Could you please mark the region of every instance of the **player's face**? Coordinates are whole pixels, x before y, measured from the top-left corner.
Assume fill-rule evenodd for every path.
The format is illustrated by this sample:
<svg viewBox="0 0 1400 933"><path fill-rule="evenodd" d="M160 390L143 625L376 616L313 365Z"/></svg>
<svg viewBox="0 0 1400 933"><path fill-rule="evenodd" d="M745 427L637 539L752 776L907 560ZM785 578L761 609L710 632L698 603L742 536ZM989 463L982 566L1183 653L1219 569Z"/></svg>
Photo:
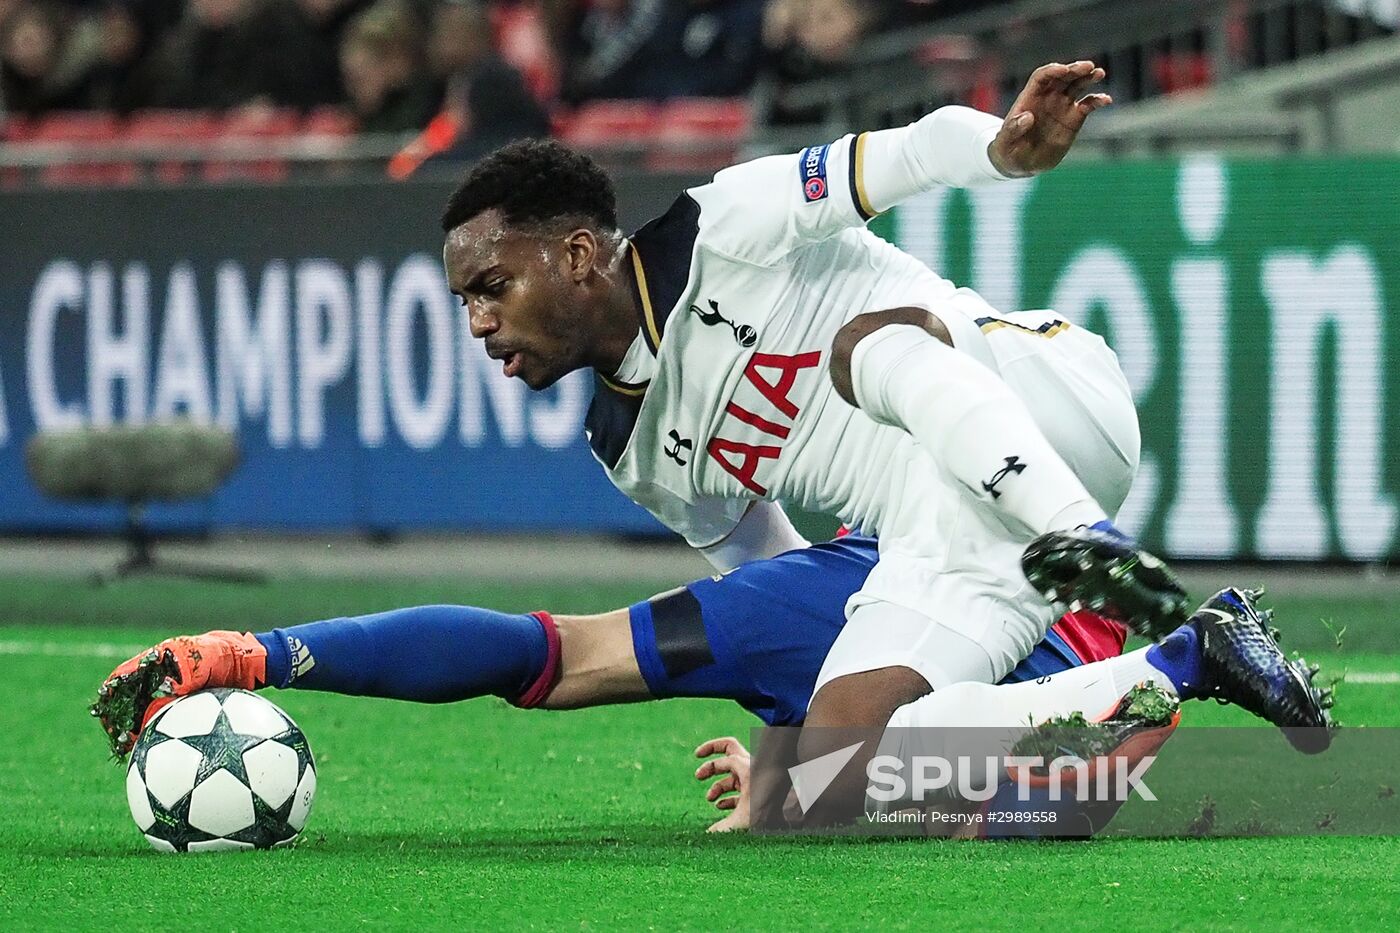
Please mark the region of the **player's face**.
<svg viewBox="0 0 1400 933"><path fill-rule="evenodd" d="M444 248L444 263L449 285L467 309L471 334L483 341L489 357L502 361L504 375L521 379L534 390L545 389L570 372L587 365L589 327L584 326L585 290L580 287L577 250L572 250L570 237L520 232L503 223L495 209L478 215L449 233Z"/></svg>

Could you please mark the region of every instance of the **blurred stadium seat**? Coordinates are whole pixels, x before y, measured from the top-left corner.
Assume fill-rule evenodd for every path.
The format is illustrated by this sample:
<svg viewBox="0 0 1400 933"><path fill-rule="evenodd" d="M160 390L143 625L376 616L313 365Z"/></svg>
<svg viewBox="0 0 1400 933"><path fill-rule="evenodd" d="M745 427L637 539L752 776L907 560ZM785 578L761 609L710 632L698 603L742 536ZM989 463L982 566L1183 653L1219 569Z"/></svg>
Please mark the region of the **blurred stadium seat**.
<svg viewBox="0 0 1400 933"><path fill-rule="evenodd" d="M125 127L125 138L134 143L174 143L193 144L215 138L219 131L219 120L217 115L204 111L151 110L137 112L130 117ZM191 159L174 159L153 164L150 170L152 177L164 183L180 183L191 177Z"/></svg>
<svg viewBox="0 0 1400 933"><path fill-rule="evenodd" d="M1004 111L1037 64L1072 55L1090 55L1107 66L1116 107L1086 133L1082 146L1120 155L1132 146L1158 151L1227 144L1248 151L1384 150L1393 146L1393 120L1356 118L1368 105L1344 85L1312 79L1315 68L1358 75L1385 108L1383 88L1400 85L1394 63L1400 59L1399 23L1372 0L1196 0L1159 11L1111 0L1060 0L1038 3L991 0L920 4L914 20L898 17L848 40L837 61L810 73L798 67L790 75L771 64L749 97L733 99L597 100L554 112L555 135L614 164L664 171L710 171L743 156L792 150L835 129L902 125L944 104L965 104L991 112ZM135 181L281 181L291 176L351 170L379 176L402 146L400 141L360 134L347 112L334 105L302 113L243 102L222 113L139 109L128 120L109 112L55 112L43 117L0 116L0 140L10 158L0 158L0 186L120 184ZM547 4L537 0L497 0L486 5L494 54L521 72L530 91L546 106L557 106L578 51L551 44ZM1212 104L1199 119L1215 127L1203 136L1195 114L1182 131L1182 111L1213 95L1225 103L1242 99L1240 119ZM441 81L427 55L414 64L423 80ZM333 141L356 136L354 146Z"/></svg>
<svg viewBox="0 0 1400 933"><path fill-rule="evenodd" d="M13 116L7 115L3 123L0 123L0 140L7 143L25 141L33 131L33 121L21 116Z"/></svg>
<svg viewBox="0 0 1400 933"><path fill-rule="evenodd" d="M121 135L121 125L116 115L109 112L55 112L36 120L29 129L25 142L39 144L69 144L75 146L115 142ZM135 182L139 175L138 169L133 163L122 161L103 161L99 162L65 161L46 166L41 174L42 183L49 185L109 185Z"/></svg>
<svg viewBox="0 0 1400 933"><path fill-rule="evenodd" d="M613 149L641 151L654 138L659 122L659 108L653 103L646 101L614 100L601 100L585 104L560 119L556 118L555 131L569 144L582 148Z"/></svg>
<svg viewBox="0 0 1400 933"><path fill-rule="evenodd" d="M345 137L353 135L355 131L354 118L344 109L337 107L322 107L311 111L305 118L302 124L302 130L306 135Z"/></svg>
<svg viewBox="0 0 1400 933"><path fill-rule="evenodd" d="M149 110L137 112L130 117L124 127L124 135L130 140L155 141L187 140L194 141L212 138L219 133L219 118L214 114L204 111L176 110Z"/></svg>
<svg viewBox="0 0 1400 933"><path fill-rule="evenodd" d="M735 161L740 146L751 125L752 113L749 101L743 98L681 98L664 103L659 111L646 161L647 168L659 171L706 171L720 168Z"/></svg>
<svg viewBox="0 0 1400 933"><path fill-rule="evenodd" d="M1200 53L1170 53L1156 56L1152 61L1152 71L1158 90L1165 94L1169 94L1209 87L1214 81L1214 67L1210 57Z"/></svg>
<svg viewBox="0 0 1400 933"><path fill-rule="evenodd" d="M29 141L42 142L103 142L115 140L121 134L120 122L115 114L103 111L59 111L47 115L33 122L28 133Z"/></svg>
<svg viewBox="0 0 1400 933"><path fill-rule="evenodd" d="M263 110L232 111L223 121L218 134L220 141L232 143L282 139L297 136L303 127L299 113L291 109ZM219 182L238 180L250 180L268 182L284 180L289 175L289 165L284 159L230 160L214 159L205 164L203 174L205 180Z"/></svg>

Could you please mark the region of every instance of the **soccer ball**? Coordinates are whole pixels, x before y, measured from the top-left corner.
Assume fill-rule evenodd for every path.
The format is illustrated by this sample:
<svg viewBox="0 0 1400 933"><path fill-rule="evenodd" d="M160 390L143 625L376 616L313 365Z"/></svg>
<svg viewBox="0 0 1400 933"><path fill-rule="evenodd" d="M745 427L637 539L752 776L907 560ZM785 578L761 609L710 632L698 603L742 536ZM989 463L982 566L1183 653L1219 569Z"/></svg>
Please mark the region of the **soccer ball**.
<svg viewBox="0 0 1400 933"><path fill-rule="evenodd" d="M306 823L315 793L317 773L308 743L296 724L276 705L249 691L213 688L178 699L159 712L144 729L131 754L126 780L127 798L134 821L154 848L168 853L270 848L292 842Z"/></svg>

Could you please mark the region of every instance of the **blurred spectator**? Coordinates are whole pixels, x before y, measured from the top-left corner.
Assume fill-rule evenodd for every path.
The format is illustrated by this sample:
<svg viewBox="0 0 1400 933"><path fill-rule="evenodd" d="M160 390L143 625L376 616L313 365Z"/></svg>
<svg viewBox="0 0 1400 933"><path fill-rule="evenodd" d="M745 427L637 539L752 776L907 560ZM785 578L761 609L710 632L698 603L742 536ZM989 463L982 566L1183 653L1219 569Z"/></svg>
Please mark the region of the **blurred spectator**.
<svg viewBox="0 0 1400 933"><path fill-rule="evenodd" d="M892 11L896 20L901 23L906 24L929 22L956 16L999 4L1004 4L1007 0L903 0L899 9Z"/></svg>
<svg viewBox="0 0 1400 933"><path fill-rule="evenodd" d="M825 114L821 109L795 110L782 104L781 90L786 86L808 80L837 77L850 69L859 44L888 19L888 8L872 0L771 0L765 14L763 36L766 54L765 75L777 91L775 103L767 118L769 124L793 124L819 122Z"/></svg>
<svg viewBox="0 0 1400 933"><path fill-rule="evenodd" d="M346 99L340 72L339 50L350 21L369 5L369 0L278 0L285 5L287 13L288 44L295 49L294 74L288 103L304 109L338 103Z"/></svg>
<svg viewBox="0 0 1400 933"><path fill-rule="evenodd" d="M497 55L521 73L531 94L539 101L556 101L559 91L559 65L551 31L549 4L557 0L490 0L484 4L494 37Z"/></svg>
<svg viewBox="0 0 1400 933"><path fill-rule="evenodd" d="M71 109L81 103L70 70L65 68L62 58L66 43L63 17L57 9L37 3L25 3L14 8L0 26L0 111L34 116L56 109Z"/></svg>
<svg viewBox="0 0 1400 933"><path fill-rule="evenodd" d="M424 50L419 23L408 7L397 0L381 0L377 4L357 16L349 26L340 50L341 73L351 110L362 133L400 133L424 128L436 112L438 103L430 78L420 68Z"/></svg>
<svg viewBox="0 0 1400 933"><path fill-rule="evenodd" d="M143 105L151 95L145 84L142 62L150 44L145 27L129 5L114 0L103 4L92 14L76 25L70 37L70 43L81 62L81 106L88 109L114 110L125 113Z"/></svg>
<svg viewBox="0 0 1400 933"><path fill-rule="evenodd" d="M447 159L471 161L502 144L521 138L549 136L549 118L541 105L531 96L520 73L500 58L493 44L491 30L484 9L473 0L449 0L438 6L433 17L429 57L435 76L443 89L443 107L457 127L457 139L443 155Z"/></svg>
<svg viewBox="0 0 1400 933"><path fill-rule="evenodd" d="M733 96L746 93L755 81L762 52L763 0L595 0L590 6L570 6L564 1L554 12L554 31L564 69L562 96L572 102L597 98L666 99L689 96Z"/></svg>
<svg viewBox="0 0 1400 933"><path fill-rule="evenodd" d="M298 60L301 52L291 31L287 9L270 0L191 0L181 22L160 44L149 64L148 78L151 94L148 106L213 109L297 103Z"/></svg>

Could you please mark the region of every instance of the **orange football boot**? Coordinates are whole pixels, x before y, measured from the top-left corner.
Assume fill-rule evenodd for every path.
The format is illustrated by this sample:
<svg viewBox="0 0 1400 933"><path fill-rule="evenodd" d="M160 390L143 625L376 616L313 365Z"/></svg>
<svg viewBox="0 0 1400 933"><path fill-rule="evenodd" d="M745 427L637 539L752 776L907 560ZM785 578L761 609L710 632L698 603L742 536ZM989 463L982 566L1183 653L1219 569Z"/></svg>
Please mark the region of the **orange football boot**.
<svg viewBox="0 0 1400 933"><path fill-rule="evenodd" d="M99 720L108 736L115 756L122 757L130 751L142 729L158 711L173 700L207 688L225 687L256 690L266 683L266 650L250 632L212 631L202 635L177 637L165 640L118 666L104 682L90 711Z"/></svg>

